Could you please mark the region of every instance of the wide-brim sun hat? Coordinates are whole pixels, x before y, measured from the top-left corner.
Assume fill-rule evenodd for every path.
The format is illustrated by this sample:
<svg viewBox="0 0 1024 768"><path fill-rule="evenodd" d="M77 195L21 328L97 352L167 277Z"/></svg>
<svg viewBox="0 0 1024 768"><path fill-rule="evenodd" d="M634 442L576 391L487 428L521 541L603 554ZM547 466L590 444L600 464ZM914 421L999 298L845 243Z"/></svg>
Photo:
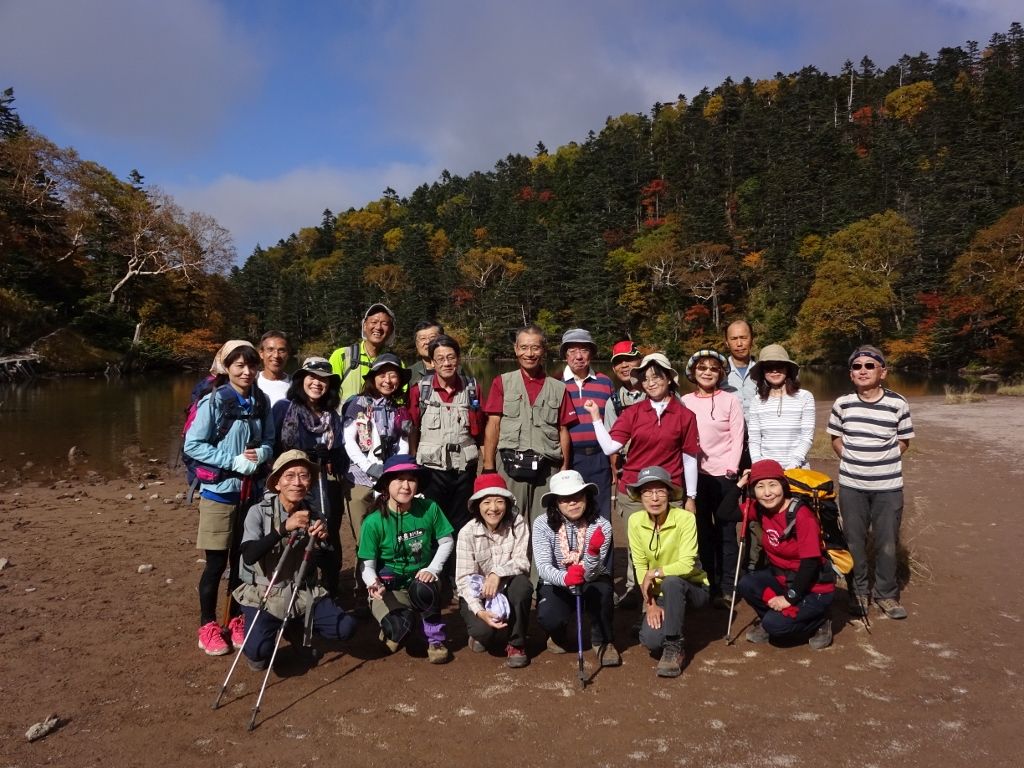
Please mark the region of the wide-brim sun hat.
<svg viewBox="0 0 1024 768"><path fill-rule="evenodd" d="M568 346L586 346L590 348L593 355L597 355L598 347L589 331L581 328L568 329L563 335L559 349L559 357L564 359Z"/></svg>
<svg viewBox="0 0 1024 768"><path fill-rule="evenodd" d="M629 497L634 501L640 501L642 488L646 485L657 482L666 486L669 490L669 499L674 502L681 499L683 495L682 489L674 484L668 471L659 466L650 466L641 469L635 482L626 486Z"/></svg>
<svg viewBox="0 0 1024 768"><path fill-rule="evenodd" d="M504 479L497 473L480 474L475 478L473 494L468 499L467 506L471 514L476 514L480 501L489 496L501 496L510 502L509 509L515 505L515 495L508 489Z"/></svg>
<svg viewBox="0 0 1024 768"><path fill-rule="evenodd" d="M410 472L416 474L418 480L422 481L424 472L424 468L416 463L415 458L409 454L395 454L384 462L383 468L381 476L374 484L374 489L379 492L382 491L390 480L390 476L405 472Z"/></svg>
<svg viewBox="0 0 1024 768"><path fill-rule="evenodd" d="M387 352L381 354L375 359L363 379L370 379L383 368L387 366L391 366L397 368L401 383L404 385L410 381L412 373L410 369L404 368L399 357L393 353Z"/></svg>
<svg viewBox="0 0 1024 768"><path fill-rule="evenodd" d="M319 378L326 378L330 380L329 387L335 387L340 386L341 380L340 375L334 373L331 364L326 358L316 356L306 357L302 365L294 375L292 380L299 380L303 379L308 375L313 375Z"/></svg>
<svg viewBox="0 0 1024 768"><path fill-rule="evenodd" d="M764 370L761 364L770 363L784 363L788 365L791 378L795 378L799 371L800 366L791 359L783 346L779 344L770 344L763 348L759 354L757 360L751 368L750 372L750 376L758 381L762 381L764 377Z"/></svg>
<svg viewBox="0 0 1024 768"><path fill-rule="evenodd" d="M719 376L719 385L727 377L730 370L730 365L728 360L725 356L714 350L706 348L698 351L691 355L686 365L684 372L685 377L691 382L696 382L696 377L694 369L698 361L703 358L710 358L715 360L721 364L722 370Z"/></svg>
<svg viewBox="0 0 1024 768"><path fill-rule="evenodd" d="M554 474L549 479L549 490L541 498L541 507L547 507L550 502L558 497L571 496L575 495L581 491L585 491L589 494L597 494L597 484L585 482L581 474L574 470L565 470Z"/></svg>
<svg viewBox="0 0 1024 768"><path fill-rule="evenodd" d="M266 481L266 488L274 493L278 493L278 481L285 470L297 464L302 466L308 470L311 476L311 484L317 481L319 468L315 462L311 461L306 453L297 449L293 449L284 452L275 460L271 472Z"/></svg>
<svg viewBox="0 0 1024 768"><path fill-rule="evenodd" d="M362 330L362 326L370 316L381 313L385 313L390 317L392 325L391 332L384 341L384 346L389 346L393 343L397 330L397 322L395 314L391 309L384 304L379 302L375 302L368 307L363 316L361 323L361 336L365 341L365 334Z"/></svg>
<svg viewBox="0 0 1024 768"><path fill-rule="evenodd" d="M678 386L679 384L679 375L676 369L672 365L665 354L660 352L655 352L647 355L642 359L639 365L630 374L631 381L638 384L642 383L645 371L650 365L655 365L667 372L673 382Z"/></svg>

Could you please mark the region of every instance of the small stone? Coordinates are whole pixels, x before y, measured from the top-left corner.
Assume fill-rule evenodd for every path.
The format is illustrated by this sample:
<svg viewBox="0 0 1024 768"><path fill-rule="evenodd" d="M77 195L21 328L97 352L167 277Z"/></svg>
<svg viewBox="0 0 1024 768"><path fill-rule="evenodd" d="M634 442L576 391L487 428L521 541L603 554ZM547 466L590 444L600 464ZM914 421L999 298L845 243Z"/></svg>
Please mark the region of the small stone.
<svg viewBox="0 0 1024 768"><path fill-rule="evenodd" d="M169 585L173 583L173 579L171 578L167 578L164 583Z"/></svg>
<svg viewBox="0 0 1024 768"><path fill-rule="evenodd" d="M174 503L174 500L169 498L165 498L162 500L165 505Z"/></svg>
<svg viewBox="0 0 1024 768"><path fill-rule="evenodd" d="M177 501L183 501L185 498L185 494L180 492L176 493L174 499Z"/></svg>
<svg viewBox="0 0 1024 768"><path fill-rule="evenodd" d="M150 501L151 500L155 500L160 498L158 493L154 493L149 496Z"/></svg>
<svg viewBox="0 0 1024 768"><path fill-rule="evenodd" d="M146 505L143 507L143 511L150 512L154 509L151 506L147 505Z"/></svg>
<svg viewBox="0 0 1024 768"><path fill-rule="evenodd" d="M4 557L0 559L0 571L4 570L9 563L10 562L8 558Z"/></svg>
<svg viewBox="0 0 1024 768"><path fill-rule="evenodd" d="M30 593L34 592L38 589L34 587L29 587L24 590L26 593Z"/></svg>
<svg viewBox="0 0 1024 768"><path fill-rule="evenodd" d="M133 500L134 500L134 495L130 493L128 494L126 494L125 499L130 501Z"/></svg>
<svg viewBox="0 0 1024 768"><path fill-rule="evenodd" d="M150 483L150 485L159 486L163 485L166 483L164 481L158 480L154 480L154 481Z"/></svg>
<svg viewBox="0 0 1024 768"><path fill-rule="evenodd" d="M146 484L140 482L138 485L138 489L141 490L147 489L146 488Z"/></svg>
<svg viewBox="0 0 1024 768"><path fill-rule="evenodd" d="M137 571L140 574L148 573L154 570L154 564L142 564L138 566Z"/></svg>
<svg viewBox="0 0 1024 768"><path fill-rule="evenodd" d="M61 722L59 716L54 713L40 722L34 724L26 731L25 735L28 741L33 742L46 736L61 726Z"/></svg>

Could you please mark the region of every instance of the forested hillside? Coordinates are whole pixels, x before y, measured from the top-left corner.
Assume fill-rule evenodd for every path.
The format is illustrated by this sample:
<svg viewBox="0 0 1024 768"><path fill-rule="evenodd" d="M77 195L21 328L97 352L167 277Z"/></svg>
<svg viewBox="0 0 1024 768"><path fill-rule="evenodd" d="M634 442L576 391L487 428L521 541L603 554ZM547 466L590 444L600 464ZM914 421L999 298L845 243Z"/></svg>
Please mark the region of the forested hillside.
<svg viewBox="0 0 1024 768"><path fill-rule="evenodd" d="M623 333L678 356L720 336L722 326L736 315L751 318L760 342L785 341L801 362L841 360L858 340L880 343L900 366L953 367L975 362L1019 370L1024 356L1024 29L1017 23L982 46L975 43L909 56L882 68L866 58L832 75L812 67L767 79L732 81L638 114L611 116L601 130L551 151L539 142L532 156L508 155L487 172L442 176L402 199L389 188L380 199L336 215L325 209L320 220L268 248L258 248L224 281L181 269L133 278L119 288L133 225L117 216L157 194L101 174L84 182L91 196L80 203L58 189L33 209L12 185L11 148L37 141L36 155L61 152L21 129L11 108L4 113L0 181L5 216L0 221L0 313L6 347L58 321L117 320L123 337L142 321L140 340L154 352L180 357L228 331L254 337L269 327L286 329L305 344L323 349L352 340L366 304L382 299L398 313L400 337L410 337L415 321L436 316L477 355L507 354L510 330L531 319L554 332L583 324L605 345ZM82 214L52 235L45 205ZM38 223L27 235L19 216ZM7 209L12 193L22 208Z"/></svg>

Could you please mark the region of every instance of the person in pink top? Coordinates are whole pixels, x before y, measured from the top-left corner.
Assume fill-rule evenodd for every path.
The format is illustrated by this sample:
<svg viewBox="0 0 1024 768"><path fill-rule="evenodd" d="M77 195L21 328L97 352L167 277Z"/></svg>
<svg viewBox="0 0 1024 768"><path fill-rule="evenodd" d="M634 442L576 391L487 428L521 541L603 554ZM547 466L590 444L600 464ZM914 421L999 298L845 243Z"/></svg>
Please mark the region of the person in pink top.
<svg viewBox="0 0 1024 768"><path fill-rule="evenodd" d="M711 349L701 349L691 356L685 368L685 377L696 385L696 389L682 397L682 401L696 417L700 444L697 505L698 550L701 563L709 577L714 605L728 608L735 586L735 569L738 556L738 545L734 522L716 520L715 515L727 486L735 483L744 444L744 421L742 401L735 395L720 388L729 374L729 364L726 357Z"/></svg>

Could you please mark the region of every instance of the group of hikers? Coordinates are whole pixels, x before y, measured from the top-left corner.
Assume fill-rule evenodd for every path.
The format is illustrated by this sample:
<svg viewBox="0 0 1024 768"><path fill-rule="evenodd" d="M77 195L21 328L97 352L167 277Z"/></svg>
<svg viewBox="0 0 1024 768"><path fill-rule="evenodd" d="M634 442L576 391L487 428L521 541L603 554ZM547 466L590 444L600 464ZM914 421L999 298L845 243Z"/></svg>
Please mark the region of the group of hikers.
<svg viewBox="0 0 1024 768"><path fill-rule="evenodd" d="M461 345L434 321L415 326L416 362L409 368L390 350L397 322L389 307L376 302L363 314L361 340L324 357L308 357L291 376L285 370L292 350L284 332L268 331L258 344L229 340L215 356L210 377L198 385L182 448L199 493L198 548L206 552L200 584L199 648L213 656L239 649L253 669L266 669L285 630L347 640L367 613L380 625L379 641L392 653L419 635L433 664L451 660L444 611L453 587L473 652L503 649L508 667L525 667L538 648L527 643L531 609L552 653L580 650L582 611L599 667L622 664L613 633L613 611L637 609L639 640L657 660L656 675L676 678L685 666L684 632L689 610L711 605L731 610L738 596L759 616L745 637L751 643L807 641L815 650L830 646L836 574L824 550L819 517L792 493L787 471L807 467L815 429L814 397L800 385L799 368L780 344L766 345L755 358L752 328L742 319L728 325L724 353L705 347L689 357L682 372L693 390L682 393L679 373L663 352L644 353L629 339L611 347L612 378L592 368L600 349L585 328L565 330L557 352L566 365L560 378L546 374L547 338L536 324L518 329L513 347L518 368L495 377L486 392L461 367ZM839 462L839 506L854 568L848 582L850 615L866 617L871 602L890 619L906 618L897 580L897 548L902 507L902 455L914 435L906 399L884 387L887 367L881 350L866 344L849 354L849 372L854 392L836 399L826 427ZM357 551L355 595L342 595L341 524L345 518ZM614 516L626 518L625 583L617 595L613 578ZM231 597L223 618L217 616L218 590L226 569ZM865 546L873 534L872 563Z"/></svg>

